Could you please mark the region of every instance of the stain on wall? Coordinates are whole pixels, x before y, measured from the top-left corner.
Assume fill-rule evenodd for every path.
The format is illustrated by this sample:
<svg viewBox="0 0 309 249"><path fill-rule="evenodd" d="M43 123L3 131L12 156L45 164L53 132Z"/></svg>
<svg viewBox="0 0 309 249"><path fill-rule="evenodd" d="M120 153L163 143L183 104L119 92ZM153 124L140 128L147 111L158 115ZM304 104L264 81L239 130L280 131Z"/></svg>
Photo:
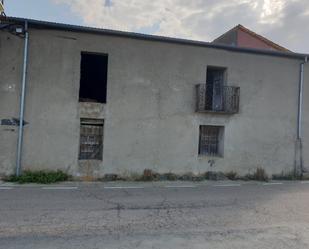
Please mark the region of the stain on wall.
<svg viewBox="0 0 309 249"><path fill-rule="evenodd" d="M1 119L0 121L0 125L13 126L19 126L20 124L20 120L16 118L12 118L10 119ZM23 126L27 125L29 123L23 120Z"/></svg>

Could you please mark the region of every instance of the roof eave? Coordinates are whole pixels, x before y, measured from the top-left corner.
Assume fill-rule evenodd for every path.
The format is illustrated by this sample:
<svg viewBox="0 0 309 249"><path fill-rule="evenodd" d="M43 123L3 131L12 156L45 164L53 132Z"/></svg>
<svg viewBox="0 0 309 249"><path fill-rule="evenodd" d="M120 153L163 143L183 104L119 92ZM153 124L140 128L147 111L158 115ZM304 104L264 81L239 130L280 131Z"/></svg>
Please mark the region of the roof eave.
<svg viewBox="0 0 309 249"><path fill-rule="evenodd" d="M271 51L258 49L246 48L217 44L201 41L169 37L153 35L144 34L124 31L120 31L114 30L89 27L75 25L51 22L41 21L32 19L13 17L6 17L6 21L15 23L22 24L27 21L30 28L41 28L61 30L67 31L78 32L91 33L114 36L130 38L134 39L154 41L172 43L195 46L205 47L236 52L248 53L255 54L282 57L298 59L302 59L309 56L308 54L297 53L276 51Z"/></svg>

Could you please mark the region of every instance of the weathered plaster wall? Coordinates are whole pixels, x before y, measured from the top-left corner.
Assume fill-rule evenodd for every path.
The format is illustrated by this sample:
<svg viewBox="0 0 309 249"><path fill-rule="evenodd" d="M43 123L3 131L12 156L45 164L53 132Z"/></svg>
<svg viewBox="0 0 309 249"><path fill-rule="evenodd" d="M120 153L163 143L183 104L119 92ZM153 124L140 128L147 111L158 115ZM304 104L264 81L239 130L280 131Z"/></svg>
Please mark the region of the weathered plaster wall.
<svg viewBox="0 0 309 249"><path fill-rule="evenodd" d="M13 119L17 119L19 116L19 96L20 84L22 73L21 68L23 48L23 44L21 39L0 31L0 125L0 175L5 174L3 173L9 174L13 173L15 165L17 144L17 139L18 127Z"/></svg>
<svg viewBox="0 0 309 249"><path fill-rule="evenodd" d="M209 170L227 171L235 170L243 174L258 167L264 167L268 173L278 173L292 170L294 165L296 132L299 61L291 59L226 51L200 47L116 37L68 32L37 30L30 30L29 67L26 112L25 118L29 123L25 130L23 161L23 168L62 168L76 175L81 172L78 161L79 137L79 120L86 113L78 103L80 56L81 51L104 53L109 55L107 102L104 106L104 143L103 162L99 162L96 174L139 172L147 167L162 172L203 172ZM206 81L206 69L208 65L228 68L227 79L229 85L241 86L240 113L233 115L195 114L195 85ZM224 158L198 157L199 125L225 125ZM0 67L1 73L18 84L20 76L19 72L13 73L8 69ZM1 168L15 165L9 156L1 151L0 163ZM1 109L1 118L9 116L11 111L7 106ZM9 97L13 109L18 110L16 95ZM1 42L0 52L7 49L3 49L6 34L0 32ZM5 137L0 143L0 148L4 148L11 139ZM306 120L306 140L309 140L309 121L307 115ZM21 69L21 64L12 58L9 63ZM0 99L8 93L0 91ZM21 51L17 51L16 57L22 57ZM22 39L16 47L21 47ZM211 168L210 160L215 160ZM304 141L306 150L309 145ZM1 88L4 83L1 78ZM6 54L4 58L11 58ZM307 156L304 161L309 162Z"/></svg>

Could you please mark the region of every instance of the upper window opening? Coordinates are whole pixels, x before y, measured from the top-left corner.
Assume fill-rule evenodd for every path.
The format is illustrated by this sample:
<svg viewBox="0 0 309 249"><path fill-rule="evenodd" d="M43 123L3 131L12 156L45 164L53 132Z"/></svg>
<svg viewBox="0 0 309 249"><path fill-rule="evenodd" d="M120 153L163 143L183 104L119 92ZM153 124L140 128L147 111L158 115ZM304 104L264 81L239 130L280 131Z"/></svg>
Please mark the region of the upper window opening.
<svg viewBox="0 0 309 249"><path fill-rule="evenodd" d="M207 71L206 90L206 109L213 110L222 110L223 106L223 100L224 92L223 94L224 89L223 87L225 83L226 73L226 68L214 67L209 66L211 67L207 67Z"/></svg>
<svg viewBox="0 0 309 249"><path fill-rule="evenodd" d="M106 103L107 82L108 60L108 55L90 53L82 52L81 55L81 70L80 81L79 102L91 102Z"/></svg>

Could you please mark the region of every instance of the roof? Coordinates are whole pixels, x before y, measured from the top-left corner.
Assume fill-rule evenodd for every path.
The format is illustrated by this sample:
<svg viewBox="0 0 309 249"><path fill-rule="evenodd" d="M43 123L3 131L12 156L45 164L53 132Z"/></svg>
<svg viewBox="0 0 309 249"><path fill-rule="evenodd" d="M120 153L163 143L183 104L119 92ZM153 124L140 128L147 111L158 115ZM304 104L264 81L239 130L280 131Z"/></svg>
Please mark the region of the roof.
<svg viewBox="0 0 309 249"><path fill-rule="evenodd" d="M240 30L261 41L275 49L279 51L287 52L291 52L291 51L284 47L268 39L267 38L252 31L240 24L238 24L238 25L226 32L214 40L213 43L219 40L226 35L231 32L233 32L239 30Z"/></svg>
<svg viewBox="0 0 309 249"><path fill-rule="evenodd" d="M44 21L24 18L10 17L6 17L5 22L20 24L21 25L27 22L29 28L48 29L61 30L66 31L88 33L129 38L143 40L179 44L193 46L204 47L235 52L247 53L254 54L274 56L291 58L298 59L303 59L309 56L308 54L304 54L298 53L275 51L256 49L235 47L233 46L216 44L208 42L185 39L175 38L162 36L152 35L130 32L98 28L82 26L51 22Z"/></svg>

